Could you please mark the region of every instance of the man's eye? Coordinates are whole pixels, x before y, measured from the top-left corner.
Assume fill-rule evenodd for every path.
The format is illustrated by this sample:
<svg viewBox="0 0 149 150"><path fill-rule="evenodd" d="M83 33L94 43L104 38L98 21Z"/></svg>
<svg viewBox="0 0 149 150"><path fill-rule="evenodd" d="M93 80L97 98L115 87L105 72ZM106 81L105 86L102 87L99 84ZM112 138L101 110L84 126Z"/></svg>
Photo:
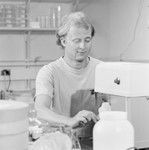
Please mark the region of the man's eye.
<svg viewBox="0 0 149 150"><path fill-rule="evenodd" d="M91 40L91 38L87 38L86 40L85 38L85 42L89 43Z"/></svg>

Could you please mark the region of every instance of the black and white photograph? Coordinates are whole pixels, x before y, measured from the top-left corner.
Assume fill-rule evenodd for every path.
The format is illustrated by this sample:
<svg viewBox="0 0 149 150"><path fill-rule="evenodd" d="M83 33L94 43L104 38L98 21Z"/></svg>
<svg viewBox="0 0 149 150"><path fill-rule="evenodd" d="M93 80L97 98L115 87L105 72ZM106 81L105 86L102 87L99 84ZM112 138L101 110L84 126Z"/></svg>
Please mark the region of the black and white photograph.
<svg viewBox="0 0 149 150"><path fill-rule="evenodd" d="M0 0L0 150L149 150L149 0Z"/></svg>

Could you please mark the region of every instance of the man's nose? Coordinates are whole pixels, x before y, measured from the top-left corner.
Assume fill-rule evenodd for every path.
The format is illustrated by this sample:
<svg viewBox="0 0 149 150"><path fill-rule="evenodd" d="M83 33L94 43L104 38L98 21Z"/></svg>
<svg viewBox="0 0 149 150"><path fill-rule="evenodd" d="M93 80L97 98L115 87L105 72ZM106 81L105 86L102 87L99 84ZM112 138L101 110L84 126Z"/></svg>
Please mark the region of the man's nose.
<svg viewBox="0 0 149 150"><path fill-rule="evenodd" d="M84 49L85 47L85 42L83 41L81 42L80 43L80 48Z"/></svg>

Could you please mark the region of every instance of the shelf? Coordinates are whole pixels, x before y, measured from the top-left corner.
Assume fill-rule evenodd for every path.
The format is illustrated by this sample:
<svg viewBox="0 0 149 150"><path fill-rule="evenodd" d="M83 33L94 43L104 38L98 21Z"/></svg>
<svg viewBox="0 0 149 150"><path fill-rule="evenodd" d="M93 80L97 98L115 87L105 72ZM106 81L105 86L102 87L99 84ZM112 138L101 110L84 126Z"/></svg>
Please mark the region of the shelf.
<svg viewBox="0 0 149 150"><path fill-rule="evenodd" d="M50 62L54 61L54 59L52 60L53 59L49 60L51 59L47 60L41 60L36 62L33 60L27 60L29 61L22 60L14 61L16 60L6 61L0 61L0 67L37 67L42 66Z"/></svg>
<svg viewBox="0 0 149 150"><path fill-rule="evenodd" d="M36 2L40 3L41 1L41 3L45 2L56 3L71 3L74 1L72 0L7 0L7 2L25 2L29 1L32 2ZM6 0L1 0L1 2L6 2Z"/></svg>
<svg viewBox="0 0 149 150"><path fill-rule="evenodd" d="M49 29L51 28L12 28L0 27L0 31L24 31L22 32L28 31L26 32L31 31L49 31L54 32L58 29L54 28Z"/></svg>
<svg viewBox="0 0 149 150"><path fill-rule="evenodd" d="M40 3L40 2L44 3L44 2L57 3L72 3L74 1L72 0L30 0L30 2L36 2Z"/></svg>

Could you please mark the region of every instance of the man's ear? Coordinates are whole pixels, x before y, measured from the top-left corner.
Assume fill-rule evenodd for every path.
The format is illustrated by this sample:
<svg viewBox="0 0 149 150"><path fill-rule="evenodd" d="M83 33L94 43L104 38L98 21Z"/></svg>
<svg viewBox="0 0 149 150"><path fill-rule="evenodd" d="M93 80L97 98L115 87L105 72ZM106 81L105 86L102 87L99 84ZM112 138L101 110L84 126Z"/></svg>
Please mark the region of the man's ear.
<svg viewBox="0 0 149 150"><path fill-rule="evenodd" d="M65 38L62 38L61 40L61 44L63 45L64 48L66 46L66 42Z"/></svg>

